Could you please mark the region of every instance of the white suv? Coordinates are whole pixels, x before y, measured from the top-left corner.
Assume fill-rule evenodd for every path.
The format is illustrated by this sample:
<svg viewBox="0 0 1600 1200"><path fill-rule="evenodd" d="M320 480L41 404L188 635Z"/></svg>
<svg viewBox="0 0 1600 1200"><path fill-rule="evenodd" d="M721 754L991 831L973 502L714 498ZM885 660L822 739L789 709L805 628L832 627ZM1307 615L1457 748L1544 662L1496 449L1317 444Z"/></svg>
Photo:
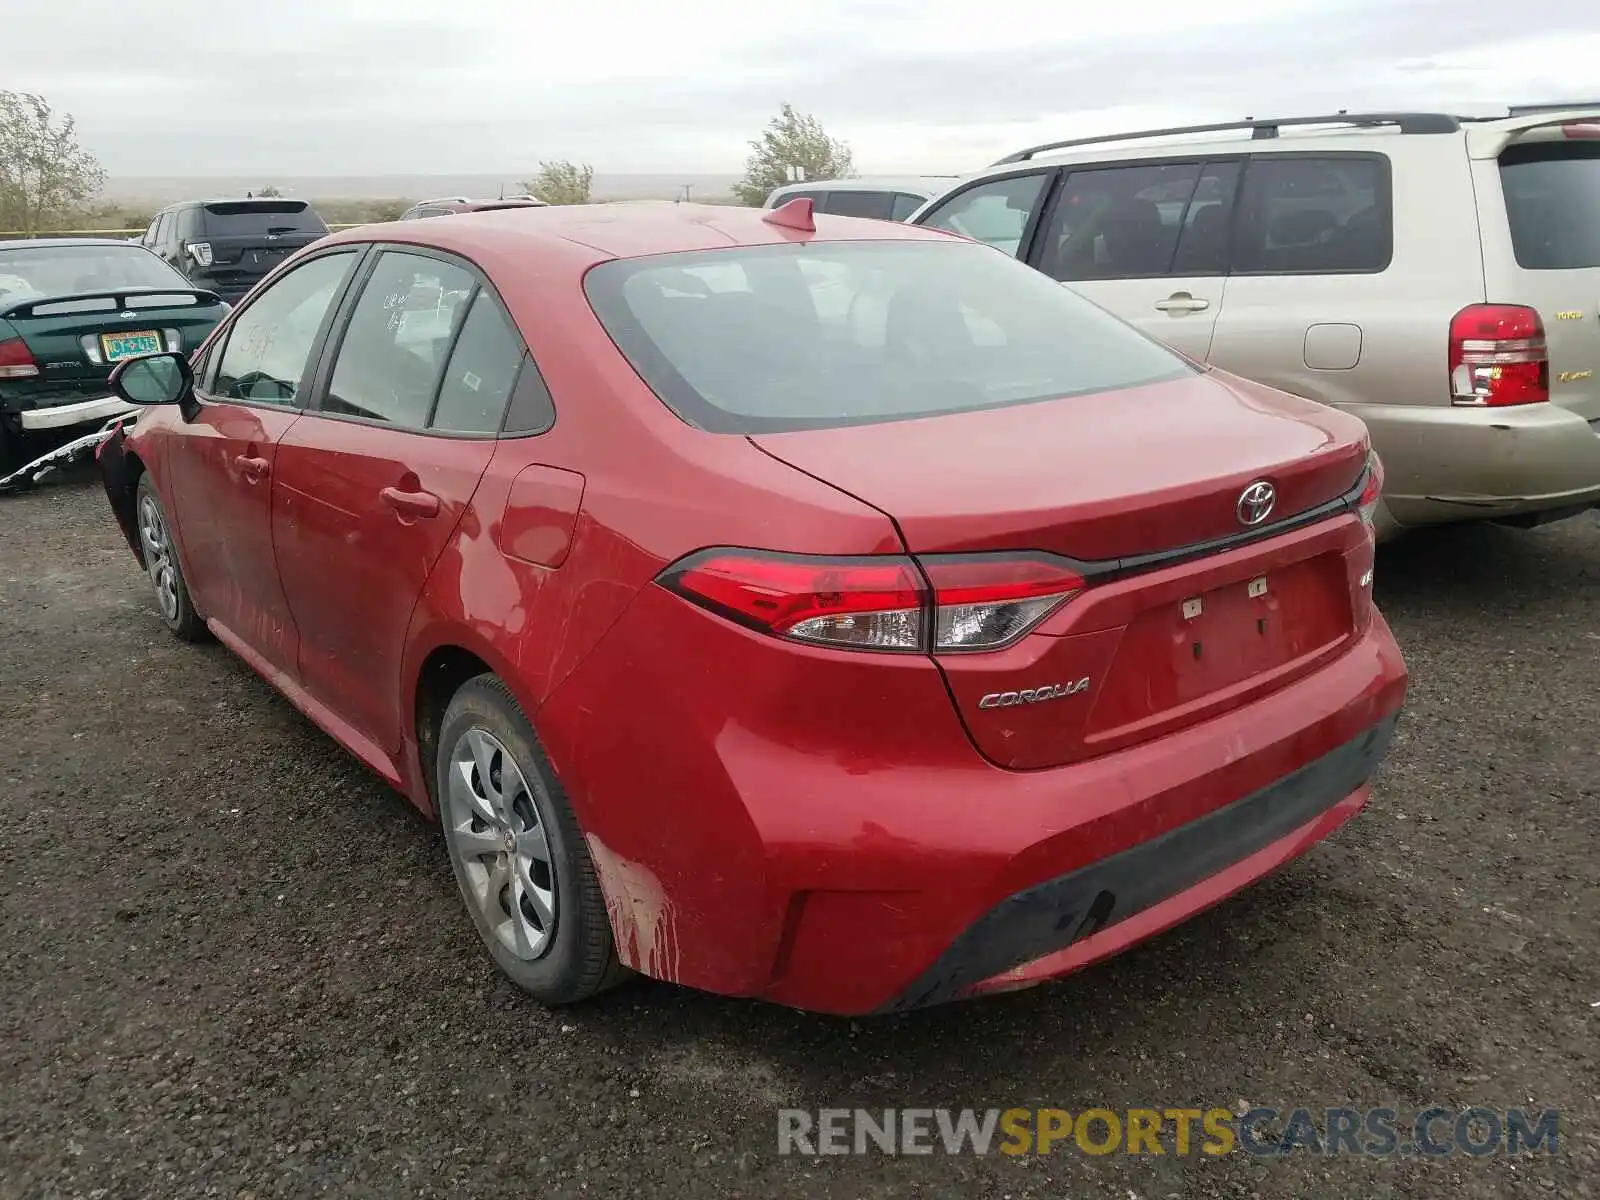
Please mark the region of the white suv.
<svg viewBox="0 0 1600 1200"><path fill-rule="evenodd" d="M988 242L1024 260L1193 358L1363 417L1387 470L1382 531L1477 517L1531 525L1600 504L1600 104L1517 107L1487 118L1435 113L1349 114L1235 122L1056 142L1019 151L928 203L910 220Z"/></svg>

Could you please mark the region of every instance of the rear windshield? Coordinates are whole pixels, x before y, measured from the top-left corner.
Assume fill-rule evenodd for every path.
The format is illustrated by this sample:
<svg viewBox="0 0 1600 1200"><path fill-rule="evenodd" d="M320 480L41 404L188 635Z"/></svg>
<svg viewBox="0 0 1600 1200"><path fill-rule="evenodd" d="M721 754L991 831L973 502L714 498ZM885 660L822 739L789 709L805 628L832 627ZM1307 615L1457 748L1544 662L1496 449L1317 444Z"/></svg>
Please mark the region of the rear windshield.
<svg viewBox="0 0 1600 1200"><path fill-rule="evenodd" d="M153 254L139 246L32 246L9 249L0 244L0 306L35 298L124 289L189 290L192 285Z"/></svg>
<svg viewBox="0 0 1600 1200"><path fill-rule="evenodd" d="M1181 377L1195 369L1177 355L1044 275L985 245L943 241L827 242L692 252L604 263L587 273L585 291L603 325L642 378L681 418L705 430L741 433L823 428L978 410L1112 390Z"/></svg>
<svg viewBox="0 0 1600 1200"><path fill-rule="evenodd" d="M205 234L214 237L255 236L266 234L326 234L328 230L321 218L305 201L268 201L213 202L203 206Z"/></svg>
<svg viewBox="0 0 1600 1200"><path fill-rule="evenodd" d="M1592 143L1538 143L1510 147L1500 155L1500 170L1513 248L1518 264L1525 269L1567 269L1600 267L1600 144Z"/></svg>

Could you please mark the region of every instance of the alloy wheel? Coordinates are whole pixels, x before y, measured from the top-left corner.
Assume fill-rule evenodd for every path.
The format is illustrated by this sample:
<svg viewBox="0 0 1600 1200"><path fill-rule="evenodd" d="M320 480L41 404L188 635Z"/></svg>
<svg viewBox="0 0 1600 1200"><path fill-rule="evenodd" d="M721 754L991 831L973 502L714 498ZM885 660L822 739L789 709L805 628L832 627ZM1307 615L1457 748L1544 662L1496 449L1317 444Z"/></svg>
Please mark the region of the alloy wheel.
<svg viewBox="0 0 1600 1200"><path fill-rule="evenodd" d="M446 815L451 850L462 868L470 901L477 907L487 929L518 959L533 961L547 952L556 929L557 909L555 866L542 812L524 774L507 748L486 730L474 727L461 734L451 751Z"/></svg>
<svg viewBox="0 0 1600 1200"><path fill-rule="evenodd" d="M179 611L179 600L177 570L167 528L159 505L152 495L143 495L139 505L139 532L146 565L155 587L158 604L167 620L176 621Z"/></svg>

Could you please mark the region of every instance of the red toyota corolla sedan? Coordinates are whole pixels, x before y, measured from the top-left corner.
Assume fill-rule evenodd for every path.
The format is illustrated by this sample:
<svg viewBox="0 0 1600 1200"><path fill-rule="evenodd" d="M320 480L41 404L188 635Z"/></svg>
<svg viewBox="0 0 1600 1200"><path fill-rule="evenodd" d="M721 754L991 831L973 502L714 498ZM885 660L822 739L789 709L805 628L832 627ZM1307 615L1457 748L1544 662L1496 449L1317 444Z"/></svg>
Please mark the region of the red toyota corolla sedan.
<svg viewBox="0 0 1600 1200"><path fill-rule="evenodd" d="M1407 671L1370 593L1379 467L1358 420L1189 362L997 250L913 226L812 216L804 199L772 212L668 204L503 211L355 229L310 246L255 289L190 361L158 355L121 367L116 385L142 414L100 454L109 500L175 634L218 637L332 736L440 822L461 893L490 956L511 979L547 1004L588 998L631 971L712 991L847 1015L896 1010L1033 984L1081 967L1185 919L1310 847L1361 809L1402 707Z"/></svg>

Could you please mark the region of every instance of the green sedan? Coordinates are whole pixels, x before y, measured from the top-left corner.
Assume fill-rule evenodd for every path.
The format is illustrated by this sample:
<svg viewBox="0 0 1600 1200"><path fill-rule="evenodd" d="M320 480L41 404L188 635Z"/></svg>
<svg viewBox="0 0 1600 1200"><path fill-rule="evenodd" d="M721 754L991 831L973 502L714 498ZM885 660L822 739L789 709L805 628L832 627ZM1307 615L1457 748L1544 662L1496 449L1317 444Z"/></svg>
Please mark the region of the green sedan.
<svg viewBox="0 0 1600 1200"><path fill-rule="evenodd" d="M26 444L83 432L130 408L109 391L107 377L115 362L147 354L194 351L229 309L214 292L199 290L150 251L135 243L106 239L63 238L0 242L0 476L30 458Z"/></svg>

